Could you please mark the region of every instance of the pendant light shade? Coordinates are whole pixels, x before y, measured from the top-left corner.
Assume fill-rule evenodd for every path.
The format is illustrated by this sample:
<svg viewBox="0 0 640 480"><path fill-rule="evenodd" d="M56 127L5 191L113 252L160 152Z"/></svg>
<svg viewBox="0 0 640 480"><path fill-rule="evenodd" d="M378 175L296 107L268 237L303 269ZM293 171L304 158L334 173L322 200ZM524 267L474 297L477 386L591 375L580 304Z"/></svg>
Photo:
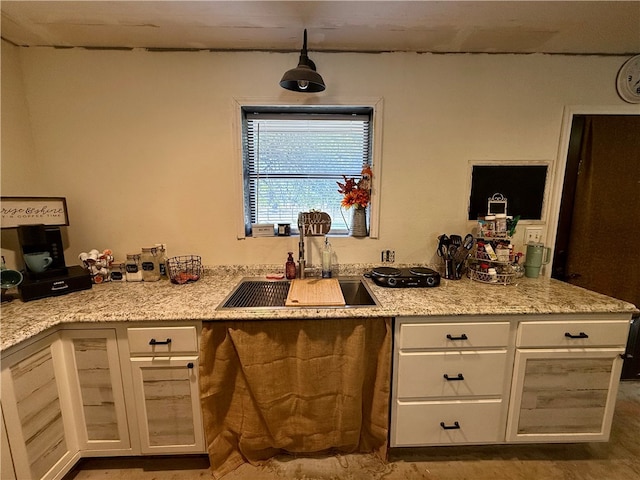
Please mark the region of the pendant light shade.
<svg viewBox="0 0 640 480"><path fill-rule="evenodd" d="M280 86L288 90L300 92L320 92L326 89L323 79L316 71L316 67L313 61L310 60L307 55L307 31L305 28L303 47L300 54L298 66L295 68L287 71L283 76L280 82Z"/></svg>

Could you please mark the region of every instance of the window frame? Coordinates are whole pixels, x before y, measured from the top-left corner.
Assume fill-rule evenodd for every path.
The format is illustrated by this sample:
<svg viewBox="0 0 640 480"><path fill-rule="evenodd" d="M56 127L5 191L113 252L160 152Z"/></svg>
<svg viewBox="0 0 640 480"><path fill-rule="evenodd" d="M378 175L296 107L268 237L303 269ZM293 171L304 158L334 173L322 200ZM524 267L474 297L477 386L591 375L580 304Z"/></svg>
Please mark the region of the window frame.
<svg viewBox="0 0 640 480"><path fill-rule="evenodd" d="M373 174L369 214L369 233L368 238L378 238L379 234L380 202L380 175L382 164L381 158L383 103L382 98L351 100L335 98L323 98L321 103L311 103L307 100L321 100L316 98L306 97L300 101L291 101L285 102L278 100L243 98L233 98L234 123L233 134L236 147L235 211L237 239L256 238L245 234L245 207L242 134L243 128L243 109L251 107L273 107L277 108L288 107L314 106L320 108L343 107L352 107L356 108L367 107L372 109L372 115L370 127L372 137L371 148L372 170Z"/></svg>

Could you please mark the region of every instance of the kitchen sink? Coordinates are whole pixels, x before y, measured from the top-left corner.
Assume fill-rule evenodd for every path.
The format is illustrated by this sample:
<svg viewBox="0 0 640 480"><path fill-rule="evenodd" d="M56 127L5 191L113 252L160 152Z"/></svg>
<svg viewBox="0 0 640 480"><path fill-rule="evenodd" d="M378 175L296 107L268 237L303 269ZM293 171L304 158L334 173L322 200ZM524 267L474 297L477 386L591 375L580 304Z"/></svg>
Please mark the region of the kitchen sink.
<svg viewBox="0 0 640 480"><path fill-rule="evenodd" d="M298 308L344 308L373 307L378 305L377 300L360 277L343 277L338 279L345 301L345 307L327 306L299 307L286 307L285 304L291 282L287 280L270 281L259 278L246 278L241 281L217 309L260 308L285 308L289 309Z"/></svg>

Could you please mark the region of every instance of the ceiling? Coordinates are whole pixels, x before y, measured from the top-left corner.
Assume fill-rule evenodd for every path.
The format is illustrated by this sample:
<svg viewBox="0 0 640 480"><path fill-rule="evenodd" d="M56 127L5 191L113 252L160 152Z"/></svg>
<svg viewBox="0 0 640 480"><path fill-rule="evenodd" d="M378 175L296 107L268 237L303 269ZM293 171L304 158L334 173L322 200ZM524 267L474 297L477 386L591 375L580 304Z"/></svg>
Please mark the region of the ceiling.
<svg viewBox="0 0 640 480"><path fill-rule="evenodd" d="M450 53L455 52L581 54L630 54L640 52L640 1L291 1L59 1L1 0L1 37L19 46L49 46L66 47L237 50L284 51L300 51L303 29L308 29L308 47L310 51L381 52L397 51Z"/></svg>

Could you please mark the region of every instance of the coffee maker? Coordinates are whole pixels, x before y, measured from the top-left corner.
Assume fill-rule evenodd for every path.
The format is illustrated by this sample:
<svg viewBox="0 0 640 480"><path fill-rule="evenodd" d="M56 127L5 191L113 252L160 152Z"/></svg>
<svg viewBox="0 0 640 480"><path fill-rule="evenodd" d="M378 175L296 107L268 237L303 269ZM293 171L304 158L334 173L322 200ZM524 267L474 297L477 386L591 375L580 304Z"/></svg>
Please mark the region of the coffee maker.
<svg viewBox="0 0 640 480"><path fill-rule="evenodd" d="M24 279L18 287L23 301L27 301L59 295L92 288L91 274L81 266L66 267L61 231L59 226L37 225L22 225L17 227L18 231L18 236L23 258L27 255L46 251L51 260L47 267L39 271L33 271L27 264L23 273Z"/></svg>
<svg viewBox="0 0 640 480"><path fill-rule="evenodd" d="M31 225L18 226L18 236L23 256L26 254L31 254L39 252L48 252L52 261L45 271L41 272L31 271L27 265L25 265L25 271L28 277L36 279L46 278L68 274L68 269L65 262L61 231L59 226Z"/></svg>

